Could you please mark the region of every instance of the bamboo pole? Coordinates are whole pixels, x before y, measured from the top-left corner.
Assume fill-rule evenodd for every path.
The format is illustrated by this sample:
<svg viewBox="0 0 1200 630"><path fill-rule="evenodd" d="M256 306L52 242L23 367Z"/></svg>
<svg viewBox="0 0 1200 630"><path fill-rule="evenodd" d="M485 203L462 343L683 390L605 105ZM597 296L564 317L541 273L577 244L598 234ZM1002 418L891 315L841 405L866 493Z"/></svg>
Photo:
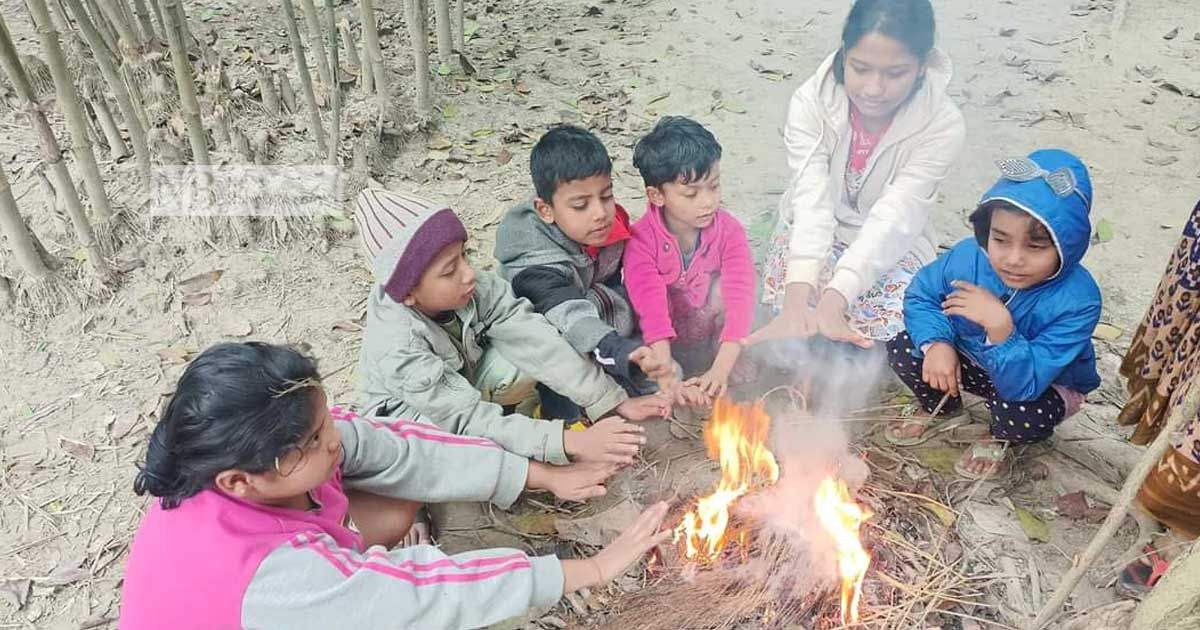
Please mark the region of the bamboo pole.
<svg viewBox="0 0 1200 630"><path fill-rule="evenodd" d="M83 0L86 4L88 11L97 27L102 35L106 44L110 50L117 50L118 35L110 21L97 3L97 0Z"/></svg>
<svg viewBox="0 0 1200 630"><path fill-rule="evenodd" d="M149 181L151 165L151 156L142 120L144 112L139 113L132 100L131 95L113 60L103 48L103 41L95 26L85 13L79 0L65 0L70 10L75 16L80 31L91 50L102 74L116 98L117 104L129 133L139 171L145 182Z"/></svg>
<svg viewBox="0 0 1200 630"><path fill-rule="evenodd" d="M327 90L332 89L335 85L328 65L324 42L324 33L315 4L313 0L300 0L301 6L307 26L309 35L308 41L315 58L315 63L321 85Z"/></svg>
<svg viewBox="0 0 1200 630"><path fill-rule="evenodd" d="M88 254L88 260L93 269L102 280L107 280L111 274L83 207L69 171L62 159L61 150L45 115L39 107L36 95L20 62L4 19L0 15L0 65L4 70L30 118L31 124L38 135L42 161L48 169L58 192L59 200L65 204L78 240Z"/></svg>
<svg viewBox="0 0 1200 630"><path fill-rule="evenodd" d="M0 166L0 231L22 270L31 280L38 281L45 280L53 273L39 254L38 247L35 243L36 238L32 233L21 216L14 197L4 168Z"/></svg>
<svg viewBox="0 0 1200 630"><path fill-rule="evenodd" d="M428 117L432 110L431 85L429 69L429 62L428 39L426 8L422 0L404 0L408 27L414 58L416 86L416 110L421 117Z"/></svg>
<svg viewBox="0 0 1200 630"><path fill-rule="evenodd" d="M465 0L455 0L455 21L456 25L455 34L455 48L460 54L465 54Z"/></svg>
<svg viewBox="0 0 1200 630"><path fill-rule="evenodd" d="M257 82L263 107L272 116L278 116L281 112L281 108L279 96L274 86L274 82L272 74L265 66L261 60L261 56L256 52L256 58L254 61L254 70L257 76Z"/></svg>
<svg viewBox="0 0 1200 630"><path fill-rule="evenodd" d="M374 0L360 0L361 25L363 36L363 46L364 74L371 74L374 89L378 97L379 112L381 124L389 102L389 90L379 38L374 4ZM409 0L403 0L406 4Z"/></svg>
<svg viewBox="0 0 1200 630"><path fill-rule="evenodd" d="M148 43L157 38L157 34L155 30L150 10L147 4L147 0L134 0L134 5L138 20L142 33L143 39L142 41Z"/></svg>
<svg viewBox="0 0 1200 630"><path fill-rule="evenodd" d="M283 69L275 70L275 74L279 84L281 101L285 112L290 114L298 111L298 104L296 94L287 74Z"/></svg>
<svg viewBox="0 0 1200 630"><path fill-rule="evenodd" d="M361 72L359 48L353 37L348 19L344 18L338 22L338 30L346 53L344 59L347 66L355 75Z"/></svg>
<svg viewBox="0 0 1200 630"><path fill-rule="evenodd" d="M178 10L178 0L163 0L162 10L174 72L176 84L179 93L181 111L187 126L189 140L192 150L194 162L201 165L209 165L210 161L207 148L207 137L201 116L194 83L191 63L188 57L187 48L183 40L183 30L177 22L183 18Z"/></svg>
<svg viewBox="0 0 1200 630"><path fill-rule="evenodd" d="M101 3L100 7L108 21L115 30L118 42L122 47L122 59L130 58L134 56L140 44L140 40L132 21L127 21L126 17L121 9L122 0L95 0Z"/></svg>
<svg viewBox="0 0 1200 630"><path fill-rule="evenodd" d="M328 163L332 166L338 166L338 153L341 133L340 126L342 99L342 92L338 78L340 65L339 58L338 31L336 21L336 11L332 0L325 0L326 14L326 24L330 59L329 63L334 75L334 82L332 86L332 115L330 141L327 158Z"/></svg>
<svg viewBox="0 0 1200 630"><path fill-rule="evenodd" d="M149 2L150 8L158 24L158 30L162 32L164 40L165 42L166 34L166 29L161 8L161 0L146 0Z"/></svg>
<svg viewBox="0 0 1200 630"><path fill-rule="evenodd" d="M1086 572L1099 557L1108 543L1124 521L1125 517L1144 481L1166 452L1175 433L1188 422L1196 418L1200 407L1200 385L1192 385L1180 405L1170 413L1166 422L1127 477L1116 502L1112 506L1104 522L1082 554L1077 557L1073 566L1061 580L1056 590L1027 628L1031 630L1039 630L1047 626L1058 614Z"/></svg>
<svg viewBox="0 0 1200 630"><path fill-rule="evenodd" d="M315 96L312 78L308 68L305 53L305 49L300 36L298 25L292 0L280 0L284 11L286 25L290 42L309 116L309 129L315 140L320 154L324 155L327 150L325 134Z"/></svg>
<svg viewBox="0 0 1200 630"><path fill-rule="evenodd" d="M129 149L125 143L120 130L103 94L95 94L87 102L91 108L102 131L109 149L109 156L116 161L129 155Z"/></svg>
<svg viewBox="0 0 1200 630"><path fill-rule="evenodd" d="M439 61L443 64L450 64L453 60L453 47L451 31L450 10L449 0L434 0L436 35Z"/></svg>
<svg viewBox="0 0 1200 630"><path fill-rule="evenodd" d="M57 32L53 27L45 0L26 0L26 4L34 20L55 86L57 104L66 118L71 135L71 149L74 160L79 166L95 219L100 222L107 222L112 217L112 210L87 132L88 124L60 45Z"/></svg>

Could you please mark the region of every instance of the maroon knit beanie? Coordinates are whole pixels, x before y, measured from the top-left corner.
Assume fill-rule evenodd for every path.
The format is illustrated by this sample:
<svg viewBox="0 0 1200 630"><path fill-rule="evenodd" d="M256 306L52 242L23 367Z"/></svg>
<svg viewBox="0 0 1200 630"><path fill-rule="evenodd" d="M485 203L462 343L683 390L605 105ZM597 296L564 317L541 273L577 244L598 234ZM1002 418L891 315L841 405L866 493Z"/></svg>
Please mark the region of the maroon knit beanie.
<svg viewBox="0 0 1200 630"><path fill-rule="evenodd" d="M446 247L457 242L465 242L468 237L465 227L449 207L409 194L366 188L356 199L355 220L373 269L376 280L393 300L399 303L409 296L434 257Z"/></svg>

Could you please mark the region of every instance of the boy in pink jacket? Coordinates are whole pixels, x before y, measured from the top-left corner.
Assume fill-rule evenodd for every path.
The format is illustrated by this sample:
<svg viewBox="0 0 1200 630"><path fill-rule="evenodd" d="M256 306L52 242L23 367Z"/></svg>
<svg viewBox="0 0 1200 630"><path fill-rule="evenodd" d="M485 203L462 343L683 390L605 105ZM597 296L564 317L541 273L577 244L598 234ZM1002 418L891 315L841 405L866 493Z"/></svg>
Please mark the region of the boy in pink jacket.
<svg viewBox="0 0 1200 630"><path fill-rule="evenodd" d="M665 117L635 146L634 163L643 178L649 203L646 213L633 225L632 237L625 251L625 283L647 345L663 359L673 358L683 369L685 392L701 393L710 399L724 395L741 349L740 340L751 331L755 288L753 262L744 228L736 218L721 206L720 177L721 146L711 132L693 120L683 117ZM684 395L685 402L696 402L695 398Z"/></svg>

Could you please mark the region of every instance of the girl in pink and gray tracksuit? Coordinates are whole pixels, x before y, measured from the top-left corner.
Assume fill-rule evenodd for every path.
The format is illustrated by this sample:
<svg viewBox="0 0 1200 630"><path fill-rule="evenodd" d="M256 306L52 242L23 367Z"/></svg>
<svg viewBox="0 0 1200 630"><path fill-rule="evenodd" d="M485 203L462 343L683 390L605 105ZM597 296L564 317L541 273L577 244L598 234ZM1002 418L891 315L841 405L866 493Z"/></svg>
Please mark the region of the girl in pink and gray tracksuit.
<svg viewBox="0 0 1200 630"><path fill-rule="evenodd" d="M554 467L508 453L486 439L453 435L416 421L365 418L340 407L328 408L313 361L289 348L258 343L220 344L205 351L188 367L150 441L145 462L135 482L135 492L156 496L133 541L124 581L120 627L127 630L160 629L387 627L460 628L483 626L555 604L564 593L614 578L670 532L657 532L667 505L652 506L632 527L594 557L580 560L534 557L513 549L481 550L450 556L430 544L392 548L405 538L421 501L489 501L503 508L513 503L524 488L550 490L564 499L597 495L609 470L581 465Z"/></svg>

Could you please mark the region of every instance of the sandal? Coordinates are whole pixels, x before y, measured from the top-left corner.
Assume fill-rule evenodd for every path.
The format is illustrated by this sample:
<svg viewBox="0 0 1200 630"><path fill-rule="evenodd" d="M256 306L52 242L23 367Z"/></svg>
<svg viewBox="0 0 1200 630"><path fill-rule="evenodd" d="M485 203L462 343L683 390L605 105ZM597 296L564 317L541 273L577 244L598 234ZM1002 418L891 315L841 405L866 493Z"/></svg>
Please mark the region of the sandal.
<svg viewBox="0 0 1200 630"><path fill-rule="evenodd" d="M1115 586L1116 590L1121 596L1131 599L1140 599L1150 592L1165 573L1169 566L1169 562L1162 558L1155 547L1151 544L1146 544L1142 550L1144 555L1126 565L1121 571Z"/></svg>
<svg viewBox="0 0 1200 630"><path fill-rule="evenodd" d="M991 480L1006 476L1011 471L1007 456L1008 448L1006 443L998 442L978 442L968 447L956 463L954 467L956 473L963 478L976 481ZM992 470L984 473L977 473L967 469L965 465L968 461L981 459L993 464Z"/></svg>
<svg viewBox="0 0 1200 630"><path fill-rule="evenodd" d="M901 411L899 420L889 422L884 431L883 436L886 441L894 446L907 447L919 445L942 433L970 423L970 417L965 408L961 408L954 412L936 417L925 415L917 415L921 408L918 403L912 403ZM924 427L923 433L916 436L904 436L896 433L897 429L917 425Z"/></svg>

